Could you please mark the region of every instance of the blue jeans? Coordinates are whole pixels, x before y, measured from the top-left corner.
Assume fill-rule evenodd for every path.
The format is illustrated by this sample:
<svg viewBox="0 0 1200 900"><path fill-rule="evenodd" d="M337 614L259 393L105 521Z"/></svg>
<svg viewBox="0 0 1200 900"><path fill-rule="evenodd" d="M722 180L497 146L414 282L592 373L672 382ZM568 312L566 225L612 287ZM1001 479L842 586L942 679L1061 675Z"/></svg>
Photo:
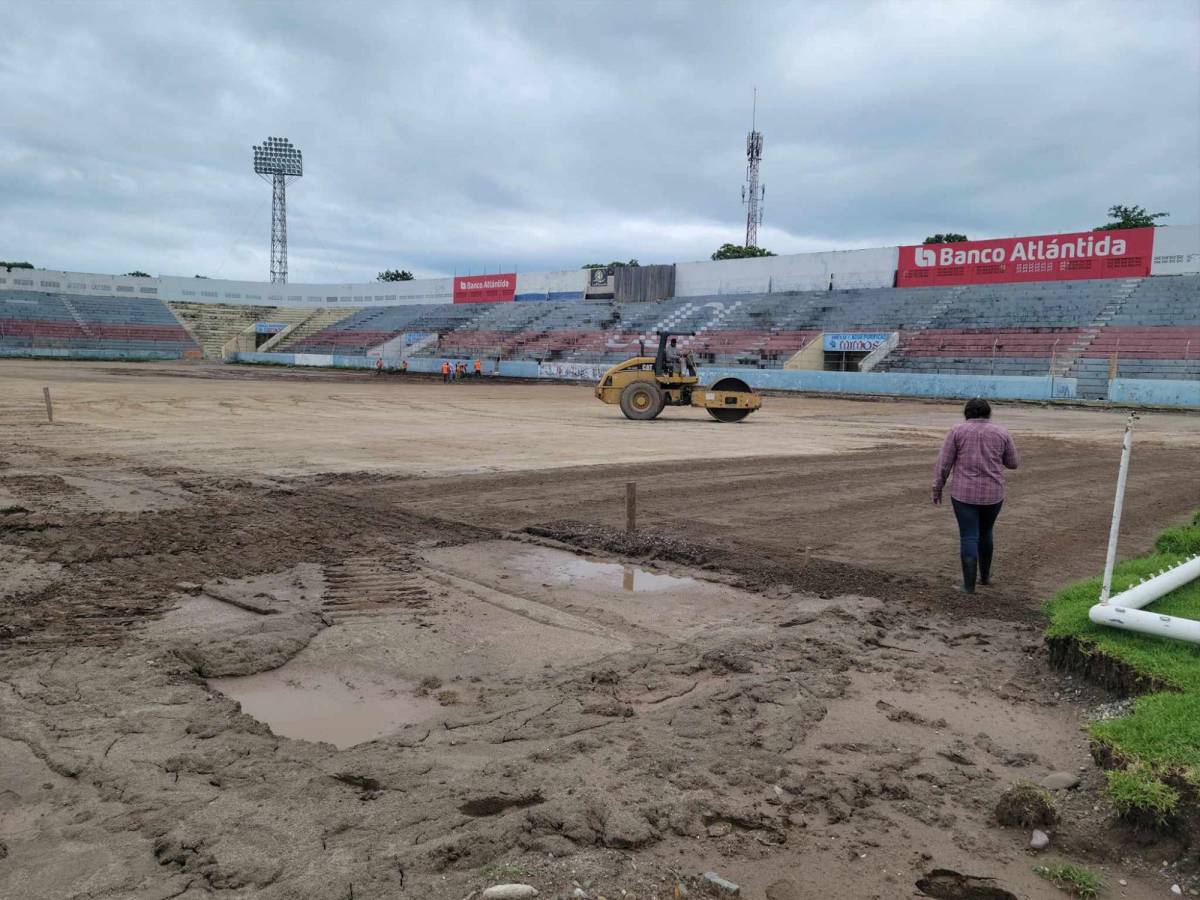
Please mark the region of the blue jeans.
<svg viewBox="0 0 1200 900"><path fill-rule="evenodd" d="M984 505L965 503L952 498L952 503L959 529L960 539L960 555L964 558L979 558L981 562L981 574L986 575L990 569L993 547L992 533L995 522L1000 512L1003 501L994 504Z"/></svg>

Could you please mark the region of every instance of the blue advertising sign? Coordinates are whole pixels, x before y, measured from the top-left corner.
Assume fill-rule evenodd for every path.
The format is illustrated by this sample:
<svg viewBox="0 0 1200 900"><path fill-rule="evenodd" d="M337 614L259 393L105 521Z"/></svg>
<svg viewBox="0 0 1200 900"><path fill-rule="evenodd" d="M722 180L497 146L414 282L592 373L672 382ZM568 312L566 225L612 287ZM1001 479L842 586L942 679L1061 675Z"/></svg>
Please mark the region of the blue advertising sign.
<svg viewBox="0 0 1200 900"><path fill-rule="evenodd" d="M871 352L887 341L891 334L886 332L868 333L825 333L823 337L823 347L825 351L844 352Z"/></svg>

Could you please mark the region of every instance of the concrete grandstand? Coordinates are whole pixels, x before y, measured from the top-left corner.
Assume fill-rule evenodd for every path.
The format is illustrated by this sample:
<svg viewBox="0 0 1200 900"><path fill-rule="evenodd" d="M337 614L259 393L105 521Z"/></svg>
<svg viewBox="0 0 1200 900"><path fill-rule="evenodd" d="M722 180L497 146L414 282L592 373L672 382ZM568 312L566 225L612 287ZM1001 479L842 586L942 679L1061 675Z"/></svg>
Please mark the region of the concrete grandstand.
<svg viewBox="0 0 1200 900"><path fill-rule="evenodd" d="M1185 394L1200 383L1200 226L1182 226L1145 233L1140 251L1131 232L1127 257L1084 261L997 266L905 268L906 257L922 267L921 248L891 248L661 267L672 295L649 299L612 278L576 271L428 279L395 284L294 285L167 278L124 278L38 270L0 271L0 355L36 356L197 357L237 359L249 353L277 353L281 362L330 357L411 361L415 371L446 358L559 364L541 375L576 371L583 378L634 353L660 329L694 333L681 340L703 366L796 372L831 370L913 376L987 376L991 378L1049 378L1049 397L1107 398L1114 378L1183 383ZM1005 241L1046 253L1076 246L1068 235L1005 240L974 254L990 261Z"/></svg>

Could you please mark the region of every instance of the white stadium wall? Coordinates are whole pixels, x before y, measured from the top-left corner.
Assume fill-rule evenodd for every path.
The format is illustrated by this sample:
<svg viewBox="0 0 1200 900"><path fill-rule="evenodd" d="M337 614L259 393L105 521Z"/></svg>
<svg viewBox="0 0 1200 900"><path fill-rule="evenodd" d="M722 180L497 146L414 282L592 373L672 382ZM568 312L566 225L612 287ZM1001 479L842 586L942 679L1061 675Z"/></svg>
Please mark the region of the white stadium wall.
<svg viewBox="0 0 1200 900"><path fill-rule="evenodd" d="M831 277L834 289L892 287L898 260L898 247L824 252L738 260L679 263L676 267L675 295L682 297L728 294L823 290L830 288Z"/></svg>
<svg viewBox="0 0 1200 900"><path fill-rule="evenodd" d="M434 304L451 302L453 278L424 279L405 282L372 282L356 284L321 284L256 282L170 276L143 278L46 270L0 269L0 289L29 290L104 296L155 298L169 300L246 305L317 307L354 307L376 305Z"/></svg>
<svg viewBox="0 0 1200 900"><path fill-rule="evenodd" d="M384 283L378 282L327 284L257 282L168 276L145 278L36 269L0 269L0 290L25 290L114 297L133 297L226 304L336 308L453 303L456 280L487 278L483 276L448 277ZM676 265L675 296L684 297L836 289L892 287L901 249L896 247L788 255L740 260L684 262ZM1200 225L1176 225L1154 230L1152 275L1200 274ZM512 295L503 299L528 300L582 300L587 288L588 271L579 269L551 272L517 273Z"/></svg>
<svg viewBox="0 0 1200 900"><path fill-rule="evenodd" d="M1151 275L1163 275L1193 274L1200 272L1200 225L1161 226L1155 230Z"/></svg>
<svg viewBox="0 0 1200 900"><path fill-rule="evenodd" d="M515 300L520 301L555 300L575 300L582 299L587 286L589 272L587 270L578 269L562 271L537 273L518 273L517 278Z"/></svg>

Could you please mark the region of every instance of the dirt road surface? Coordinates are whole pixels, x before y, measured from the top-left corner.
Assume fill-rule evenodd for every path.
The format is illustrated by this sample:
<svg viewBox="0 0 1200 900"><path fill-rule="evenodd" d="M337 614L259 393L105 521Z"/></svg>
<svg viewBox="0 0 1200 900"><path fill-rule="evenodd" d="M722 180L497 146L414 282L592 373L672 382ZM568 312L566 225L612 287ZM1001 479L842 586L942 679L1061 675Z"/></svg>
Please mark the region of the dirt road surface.
<svg viewBox="0 0 1200 900"><path fill-rule="evenodd" d="M1037 610L1058 585L1100 570L1124 414L1118 411L998 406L1024 455L998 526L997 585L966 599L951 590L956 562L952 516L928 503L929 472L942 433L960 417L958 404L769 397L762 412L733 427L683 409L652 423L629 423L582 386L472 383L206 365L62 364L0 361L0 896L39 898L463 898L501 881L534 884L544 897L674 898L680 884L703 896L702 872L716 871L752 899L913 897L917 880L938 867L981 877L1017 898L1062 896L1031 872L1038 862L1072 860L1103 871L1115 897L1167 896L1171 882L1192 886L1182 848L1165 843L1130 851L1104 800L1080 727L1108 699L1045 667ZM1158 530L1200 508L1200 417L1152 412L1139 420L1121 552L1142 552ZM1060 770L1077 772L1083 785L1058 797L1064 815L1049 850L1035 857L1026 832L996 826L991 810L1005 786ZM639 531L624 534L624 490L638 483ZM41 387L51 387L56 422L46 424Z"/></svg>

